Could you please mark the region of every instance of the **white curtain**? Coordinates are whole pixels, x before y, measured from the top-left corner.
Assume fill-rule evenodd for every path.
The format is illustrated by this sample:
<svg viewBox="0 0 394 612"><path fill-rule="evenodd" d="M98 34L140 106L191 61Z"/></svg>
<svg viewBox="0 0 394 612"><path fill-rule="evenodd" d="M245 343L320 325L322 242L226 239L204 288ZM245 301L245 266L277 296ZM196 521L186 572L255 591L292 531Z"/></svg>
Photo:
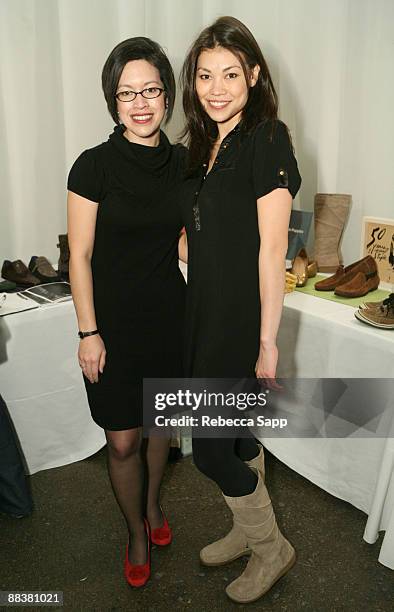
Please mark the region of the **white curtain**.
<svg viewBox="0 0 394 612"><path fill-rule="evenodd" d="M394 50L392 30L394 22L394 1L387 0L226 0L0 0L0 122L1 132L0 159L1 197L0 220L0 260L22 258L27 264L31 255L45 255L54 262L57 258L57 234L66 232L65 198L67 173L73 161L82 150L106 140L113 128L100 87L101 67L114 45L129 36L144 35L159 41L169 54L177 76L188 47L200 30L221 14L232 15L244 21L256 36L269 63L280 100L280 115L290 128L304 182L295 206L311 210L316 191L353 194L353 206L343 245L345 261L349 263L359 257L362 215L394 217L393 127L394 83L392 76ZM182 125L182 115L179 96L173 121L168 131L170 138L176 138Z"/></svg>

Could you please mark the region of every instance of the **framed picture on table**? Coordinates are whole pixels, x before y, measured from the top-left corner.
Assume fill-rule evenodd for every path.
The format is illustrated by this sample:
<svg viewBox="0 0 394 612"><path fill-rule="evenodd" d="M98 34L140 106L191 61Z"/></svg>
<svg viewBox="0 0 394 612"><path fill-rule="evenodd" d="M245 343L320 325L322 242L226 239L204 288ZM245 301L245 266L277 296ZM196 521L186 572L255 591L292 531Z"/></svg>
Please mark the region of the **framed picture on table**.
<svg viewBox="0 0 394 612"><path fill-rule="evenodd" d="M376 260L380 281L380 288L387 289L393 292L394 288L394 219L379 218L371 217L363 217L362 226L361 257L370 255Z"/></svg>

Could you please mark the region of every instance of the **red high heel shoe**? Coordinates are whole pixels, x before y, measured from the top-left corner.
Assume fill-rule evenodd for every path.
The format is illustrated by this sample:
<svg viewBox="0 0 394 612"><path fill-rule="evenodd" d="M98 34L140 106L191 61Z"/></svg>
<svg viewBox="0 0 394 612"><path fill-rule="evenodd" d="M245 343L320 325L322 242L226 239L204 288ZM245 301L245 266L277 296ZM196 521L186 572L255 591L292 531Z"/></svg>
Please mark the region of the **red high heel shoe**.
<svg viewBox="0 0 394 612"><path fill-rule="evenodd" d="M160 505L160 509L163 517L163 524L161 527L157 528L151 530L151 542L156 545L161 546L165 546L171 543L172 539L172 532L165 515Z"/></svg>
<svg viewBox="0 0 394 612"><path fill-rule="evenodd" d="M126 553L124 565L124 573L126 580L131 587L141 587L145 585L150 576L151 570L150 547L150 528L148 522L144 519L145 530L147 535L147 560L145 564L139 565L130 563L128 555L129 549L129 542L126 547Z"/></svg>

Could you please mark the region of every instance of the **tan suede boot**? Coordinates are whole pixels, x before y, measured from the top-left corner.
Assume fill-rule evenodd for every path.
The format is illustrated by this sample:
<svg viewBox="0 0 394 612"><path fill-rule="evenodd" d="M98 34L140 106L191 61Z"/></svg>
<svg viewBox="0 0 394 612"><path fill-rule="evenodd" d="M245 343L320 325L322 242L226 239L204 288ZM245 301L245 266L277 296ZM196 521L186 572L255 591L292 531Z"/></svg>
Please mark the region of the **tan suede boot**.
<svg viewBox="0 0 394 612"><path fill-rule="evenodd" d="M242 556L251 554L251 550L248 546L246 536L237 524L233 520L233 527L227 535L215 542L204 547L200 552L200 559L201 563L207 566L218 566L226 564ZM264 456L264 451L262 446L259 455L250 461L244 463L257 470L263 480L265 475Z"/></svg>
<svg viewBox="0 0 394 612"><path fill-rule="evenodd" d="M295 550L279 531L268 492L259 474L259 479L255 491L248 495L240 497L224 497L234 516L234 522L242 531L245 535L248 547L252 550L251 556L243 573L226 588L227 595L234 601L238 603L250 603L257 600L269 590L277 580L285 574L295 563Z"/></svg>
<svg viewBox="0 0 394 612"><path fill-rule="evenodd" d="M317 262L318 270L322 272L335 272L339 265L343 263L343 260L340 248L340 243L344 227L349 214L351 199L351 195L343 194L330 194L316 193L314 203L314 217L315 235L314 258Z"/></svg>

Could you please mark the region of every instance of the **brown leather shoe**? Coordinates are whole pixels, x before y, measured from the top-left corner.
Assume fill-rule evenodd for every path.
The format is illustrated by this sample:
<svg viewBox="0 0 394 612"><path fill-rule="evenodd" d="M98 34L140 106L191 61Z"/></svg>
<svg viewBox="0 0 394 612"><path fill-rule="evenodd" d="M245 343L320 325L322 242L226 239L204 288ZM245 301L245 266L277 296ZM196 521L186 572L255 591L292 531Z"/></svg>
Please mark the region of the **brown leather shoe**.
<svg viewBox="0 0 394 612"><path fill-rule="evenodd" d="M315 283L315 289L321 291L331 291L335 290L337 286L345 284L352 280L359 272L363 272L366 274L377 273L377 265L375 259L369 255L345 267L341 265L338 267L334 275Z"/></svg>
<svg viewBox="0 0 394 612"><path fill-rule="evenodd" d="M32 256L28 267L31 273L35 276L40 279L41 283L59 282L61 279L46 257L42 256Z"/></svg>
<svg viewBox="0 0 394 612"><path fill-rule="evenodd" d="M337 286L334 293L339 296L351 298L364 296L369 292L378 288L380 281L380 279L377 272L364 273L366 272L358 272L351 280L346 283Z"/></svg>
<svg viewBox="0 0 394 612"><path fill-rule="evenodd" d="M29 287L41 284L41 281L30 272L25 264L21 260L17 260L13 262L8 260L4 260L1 272L2 277L7 280L14 282L18 285L21 285Z"/></svg>

